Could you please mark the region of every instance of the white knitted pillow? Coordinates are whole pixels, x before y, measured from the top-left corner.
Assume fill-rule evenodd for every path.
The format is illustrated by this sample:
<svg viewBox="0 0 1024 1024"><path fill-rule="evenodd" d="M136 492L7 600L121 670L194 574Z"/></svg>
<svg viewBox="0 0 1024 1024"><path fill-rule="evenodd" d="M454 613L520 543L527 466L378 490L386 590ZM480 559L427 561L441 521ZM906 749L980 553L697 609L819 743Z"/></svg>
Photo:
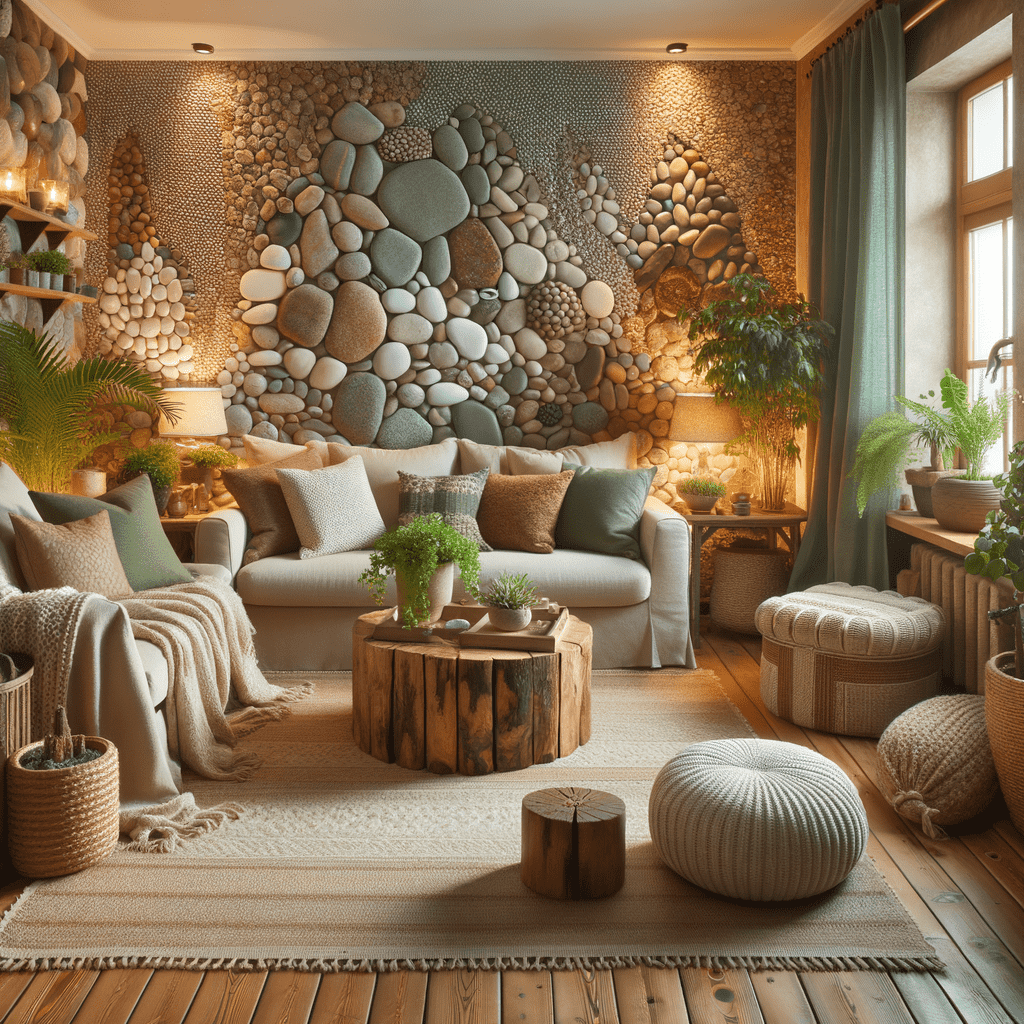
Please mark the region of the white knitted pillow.
<svg viewBox="0 0 1024 1024"><path fill-rule="evenodd" d="M918 703L901 714L885 729L878 743L877 781L885 797L901 816L919 825L928 837L935 839L948 838L941 826L959 823L983 811L996 794L998 783L986 728L984 695L957 694L935 697Z"/></svg>
<svg viewBox="0 0 1024 1024"><path fill-rule="evenodd" d="M343 463L318 470L277 469L277 476L301 544L300 558L304 559L370 547L386 530L374 499L361 456L356 456Z"/></svg>

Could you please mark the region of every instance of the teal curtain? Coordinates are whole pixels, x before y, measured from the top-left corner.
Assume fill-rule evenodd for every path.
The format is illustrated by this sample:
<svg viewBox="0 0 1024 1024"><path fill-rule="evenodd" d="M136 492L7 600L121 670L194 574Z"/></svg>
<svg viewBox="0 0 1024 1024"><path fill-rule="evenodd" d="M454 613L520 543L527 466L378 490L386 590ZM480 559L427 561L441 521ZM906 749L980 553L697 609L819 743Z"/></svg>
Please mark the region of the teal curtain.
<svg viewBox="0 0 1024 1024"><path fill-rule="evenodd" d="M854 483L848 476L863 427L874 417L894 407L894 396L903 393L904 367L903 299L904 285L906 92L903 35L898 4L887 4L864 21L820 58L812 70L809 296L836 331L823 393L808 523L790 582L791 591L834 580L888 589L884 515L897 497L890 493L874 495L863 518L857 516Z"/></svg>

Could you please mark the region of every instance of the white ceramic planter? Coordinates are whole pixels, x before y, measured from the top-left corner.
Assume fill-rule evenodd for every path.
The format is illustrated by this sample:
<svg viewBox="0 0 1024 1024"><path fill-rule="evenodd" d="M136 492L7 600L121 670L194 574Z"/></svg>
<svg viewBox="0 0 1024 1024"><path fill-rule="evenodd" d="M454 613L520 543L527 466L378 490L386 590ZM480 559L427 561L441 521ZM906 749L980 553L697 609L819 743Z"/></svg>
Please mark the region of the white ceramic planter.
<svg viewBox="0 0 1024 1024"><path fill-rule="evenodd" d="M454 581L454 562L449 562L441 565L436 569L428 585L429 616L424 622L413 623L407 622L402 618L402 625L409 627L419 626L438 621L442 616L444 607L452 601ZM406 585L403 577L396 573L397 598L400 618L402 606L406 598Z"/></svg>
<svg viewBox="0 0 1024 1024"><path fill-rule="evenodd" d="M532 607L516 608L508 608L493 606L488 606L488 617L491 625L498 630L511 632L525 628L530 622L532 618Z"/></svg>

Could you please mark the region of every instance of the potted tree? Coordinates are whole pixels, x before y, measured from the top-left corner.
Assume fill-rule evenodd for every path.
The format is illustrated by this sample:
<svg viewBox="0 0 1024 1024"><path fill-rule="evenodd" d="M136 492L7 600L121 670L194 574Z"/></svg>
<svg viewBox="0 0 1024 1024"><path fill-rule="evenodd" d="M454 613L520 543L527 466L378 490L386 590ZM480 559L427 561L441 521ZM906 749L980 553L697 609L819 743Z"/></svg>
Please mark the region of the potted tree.
<svg viewBox="0 0 1024 1024"><path fill-rule="evenodd" d="M537 599L536 588L526 573L515 574L505 570L494 580L482 598L482 603L489 606L488 615L490 623L496 629L503 631L515 631L525 628L532 620L532 607Z"/></svg>
<svg viewBox="0 0 1024 1024"><path fill-rule="evenodd" d="M965 571L996 581L1006 578L1013 588L1012 599L1006 607L988 613L991 618L1009 618L1013 624L1014 650L996 655L986 665L985 709L987 729L996 769L1012 821L1019 830L1024 831L1024 738L1024 542L1021 535L1024 518L1024 440L1014 446L1009 456L1009 471L993 480L1001 492L999 508L990 514L974 545L975 551L965 557Z"/></svg>
<svg viewBox="0 0 1024 1024"><path fill-rule="evenodd" d="M713 301L697 313L684 307L676 314L681 323L690 320L689 339L695 343L694 370L703 374L705 383L740 412L744 432L725 449L734 453L747 449L759 473L763 511L782 511L785 506L785 493L800 453L795 434L818 412L818 398L823 380L823 365L834 328L820 319L815 308L807 301L783 302L767 279L741 273L728 281L729 296Z"/></svg>
<svg viewBox="0 0 1024 1024"><path fill-rule="evenodd" d="M71 363L56 341L14 322L0 321L0 421L0 459L7 462L30 489L45 491L69 491L72 471L85 462L100 447L121 437L114 431L92 431L91 420L96 403L114 402L155 413L161 411L174 420L179 408L141 366L122 359L110 360L97 356Z"/></svg>
<svg viewBox="0 0 1024 1024"><path fill-rule="evenodd" d="M412 520L388 531L378 539L370 556L370 567L358 577L370 590L378 605L383 605L386 586L391 575L395 574L401 623L409 628L437 621L452 598L455 566L459 568L463 584L472 596L479 599L479 549L477 544L459 533L436 512Z"/></svg>
<svg viewBox="0 0 1024 1024"><path fill-rule="evenodd" d="M167 506L172 486L178 477L180 467L177 450L171 442L157 441L140 448L129 448L123 458L120 478L123 482L144 473L149 477L158 510L162 515Z"/></svg>

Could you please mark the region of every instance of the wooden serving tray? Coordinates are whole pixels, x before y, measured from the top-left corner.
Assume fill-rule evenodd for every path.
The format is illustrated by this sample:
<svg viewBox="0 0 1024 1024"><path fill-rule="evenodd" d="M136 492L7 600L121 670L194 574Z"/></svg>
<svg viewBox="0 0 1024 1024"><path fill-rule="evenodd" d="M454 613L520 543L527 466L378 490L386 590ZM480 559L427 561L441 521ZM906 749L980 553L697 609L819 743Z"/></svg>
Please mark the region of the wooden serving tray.
<svg viewBox="0 0 1024 1024"><path fill-rule="evenodd" d="M492 627L486 610L469 629L456 634L460 647L485 648L546 652L554 652L558 641L568 622L568 611L564 608L534 608L532 622L522 630L513 632L497 630Z"/></svg>

